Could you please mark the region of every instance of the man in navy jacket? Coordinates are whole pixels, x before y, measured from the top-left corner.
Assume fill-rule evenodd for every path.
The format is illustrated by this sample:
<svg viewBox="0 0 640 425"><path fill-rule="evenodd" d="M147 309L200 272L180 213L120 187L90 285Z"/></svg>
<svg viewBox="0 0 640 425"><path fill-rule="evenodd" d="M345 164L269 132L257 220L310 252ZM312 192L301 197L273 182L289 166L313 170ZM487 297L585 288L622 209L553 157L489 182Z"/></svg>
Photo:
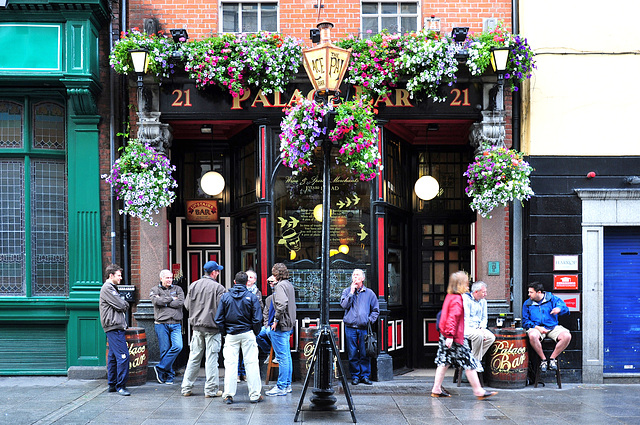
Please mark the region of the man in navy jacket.
<svg viewBox="0 0 640 425"><path fill-rule="evenodd" d="M523 326L527 331L530 343L534 350L539 356L541 360L540 370L544 372L549 368L551 370L557 370L557 357L569 344L571 340L571 335L569 330L558 324L558 315L568 314L569 310L563 300L549 292L544 292L544 288L542 284L538 282L533 282L528 285L528 291L529 299L524 302L522 312ZM548 362L542 348L541 341L548 337L557 343Z"/></svg>
<svg viewBox="0 0 640 425"><path fill-rule="evenodd" d="M367 385L371 385L370 376L371 368L370 359L366 356L365 345L365 337L369 323L375 323L379 314L379 305L377 297L373 291L363 285L365 277L363 269L355 269L352 274L352 284L342 292L340 304L345 310L344 318L346 342L349 360L349 364L353 385L357 385L361 382Z"/></svg>
<svg viewBox="0 0 640 425"><path fill-rule="evenodd" d="M226 336L223 350L225 369L223 400L225 404L232 404L237 389L238 363L239 350L242 350L246 373L250 402L257 403L263 400L261 393L261 382L258 361L258 349L254 329L259 329L263 318L259 301L257 296L247 289L246 284L248 279L246 272L238 272L235 277L233 288L222 296L219 307L216 313L215 321L221 333Z"/></svg>

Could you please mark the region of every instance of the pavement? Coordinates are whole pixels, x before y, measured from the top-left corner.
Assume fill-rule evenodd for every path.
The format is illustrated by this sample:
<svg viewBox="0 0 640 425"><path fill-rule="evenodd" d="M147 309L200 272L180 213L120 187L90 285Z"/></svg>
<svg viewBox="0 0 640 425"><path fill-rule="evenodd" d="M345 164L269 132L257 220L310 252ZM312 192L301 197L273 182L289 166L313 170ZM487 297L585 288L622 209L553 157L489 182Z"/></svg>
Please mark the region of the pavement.
<svg viewBox="0 0 640 425"><path fill-rule="evenodd" d="M148 425L227 424L276 425L293 423L303 386L301 382L294 382L292 395L266 398L262 403L249 404L245 382L238 384L238 392L232 405L224 405L221 398L205 398L203 393L204 375L203 369L191 397L180 396L180 375L173 386L150 381L143 385L129 388L132 396L126 397L107 392L106 380L76 380L65 377L0 377L0 424L20 425L27 424L89 424ZM445 386L452 394L452 398L433 398L429 396L435 370L418 370L399 376L388 382L374 382L372 386L351 386L357 423L394 425L405 424L582 424L640 424L640 384L564 384L561 390L553 383L547 383L545 387L501 390L497 396L483 401L476 400L468 384L457 387L453 384L451 373L445 380ZM336 381L337 411L309 411L309 403L312 387L307 392L298 423L321 424L353 423L341 385ZM263 386L263 393L272 386Z"/></svg>

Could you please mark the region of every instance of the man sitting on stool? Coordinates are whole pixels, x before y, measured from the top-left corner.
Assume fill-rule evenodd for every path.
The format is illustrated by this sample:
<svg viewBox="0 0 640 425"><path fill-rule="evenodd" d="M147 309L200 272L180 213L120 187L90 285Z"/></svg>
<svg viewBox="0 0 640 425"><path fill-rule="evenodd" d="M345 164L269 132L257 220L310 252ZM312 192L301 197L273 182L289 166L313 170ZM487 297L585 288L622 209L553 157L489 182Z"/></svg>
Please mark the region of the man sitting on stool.
<svg viewBox="0 0 640 425"><path fill-rule="evenodd" d="M481 362L484 355L491 346L495 340L495 335L487 329L488 318L486 297L487 293L487 284L481 280L473 284L471 290L463 295L464 313L464 337L471 341L472 355L477 359L480 366L476 372L483 372L483 368Z"/></svg>
<svg viewBox="0 0 640 425"><path fill-rule="evenodd" d="M541 359L540 367L540 371L545 372L548 370L557 370L557 357L569 344L571 340L571 335L569 330L558 324L558 315L568 314L569 310L563 300L549 292L545 292L542 284L538 282L533 282L528 285L528 292L529 298L523 305L522 318L523 326L527 331L531 347L532 347ZM542 348L541 342L547 337L553 340L556 344L548 362Z"/></svg>

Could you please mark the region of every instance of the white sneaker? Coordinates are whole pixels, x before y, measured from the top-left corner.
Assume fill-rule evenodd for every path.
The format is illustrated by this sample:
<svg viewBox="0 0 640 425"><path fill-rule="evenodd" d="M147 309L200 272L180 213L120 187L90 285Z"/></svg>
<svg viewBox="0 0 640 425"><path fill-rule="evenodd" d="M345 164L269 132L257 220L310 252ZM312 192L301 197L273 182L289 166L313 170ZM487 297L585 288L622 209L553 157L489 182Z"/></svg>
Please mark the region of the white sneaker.
<svg viewBox="0 0 640 425"><path fill-rule="evenodd" d="M288 394L287 393L286 389L281 389L276 386L275 386L270 390L265 392L266 395L269 396L285 396Z"/></svg>
<svg viewBox="0 0 640 425"><path fill-rule="evenodd" d="M285 391L288 393L292 393L292 389L291 385L290 385L286 387Z"/></svg>

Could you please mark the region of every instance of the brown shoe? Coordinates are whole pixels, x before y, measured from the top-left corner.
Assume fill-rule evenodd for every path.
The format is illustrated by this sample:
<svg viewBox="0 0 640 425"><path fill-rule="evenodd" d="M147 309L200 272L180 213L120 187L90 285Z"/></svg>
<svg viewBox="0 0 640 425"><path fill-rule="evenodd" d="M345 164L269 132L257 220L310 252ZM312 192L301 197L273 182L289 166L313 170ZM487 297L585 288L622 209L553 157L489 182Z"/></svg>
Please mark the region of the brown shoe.
<svg viewBox="0 0 640 425"><path fill-rule="evenodd" d="M264 399L263 395L261 395L256 399L250 400L251 403L259 403L263 401L264 401Z"/></svg>
<svg viewBox="0 0 640 425"><path fill-rule="evenodd" d="M193 394L191 393L193 392L190 391L182 393L182 396L187 397L191 396Z"/></svg>
<svg viewBox="0 0 640 425"><path fill-rule="evenodd" d="M490 397L497 395L499 393L496 391L492 392L485 392L485 394L480 396L476 396L478 400L484 400Z"/></svg>
<svg viewBox="0 0 640 425"><path fill-rule="evenodd" d="M222 390L218 390L215 394L211 395L212 394L207 394L206 393L205 398L211 398L218 397L222 396L223 393Z"/></svg>

